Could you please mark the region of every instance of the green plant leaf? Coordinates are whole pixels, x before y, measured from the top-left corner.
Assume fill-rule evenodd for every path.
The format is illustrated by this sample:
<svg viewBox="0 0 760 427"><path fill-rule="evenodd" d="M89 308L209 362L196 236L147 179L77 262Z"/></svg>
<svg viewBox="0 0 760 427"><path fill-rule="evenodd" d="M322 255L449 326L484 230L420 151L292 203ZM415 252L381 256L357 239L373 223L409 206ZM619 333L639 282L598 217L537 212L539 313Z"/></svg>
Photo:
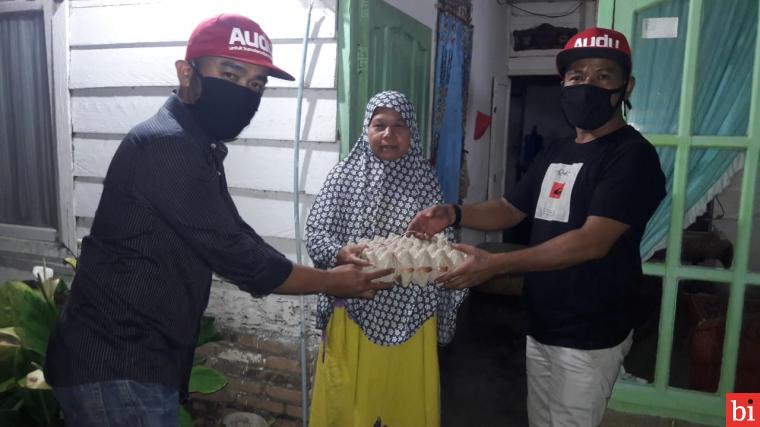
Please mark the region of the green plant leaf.
<svg viewBox="0 0 760 427"><path fill-rule="evenodd" d="M56 289L55 290L55 296L60 297L64 297L69 295L70 294L70 290L69 288L63 279L59 279L59 283Z"/></svg>
<svg viewBox="0 0 760 427"><path fill-rule="evenodd" d="M180 406L179 413L179 423L180 427L193 427L194 425L193 419L189 413L184 407Z"/></svg>
<svg viewBox="0 0 760 427"><path fill-rule="evenodd" d="M24 388L20 390L24 401L21 411L34 421L33 425L50 427L55 426L61 426L63 423L60 414L59 406L53 394L52 390L39 390Z"/></svg>
<svg viewBox="0 0 760 427"><path fill-rule="evenodd" d="M63 259L63 260L65 264L70 266L72 269L76 271L77 265L77 258L75 257L67 257Z"/></svg>
<svg viewBox="0 0 760 427"><path fill-rule="evenodd" d="M24 331L19 336L23 347L29 349L42 356L45 356L48 338L54 324L56 316L55 307L47 303L39 290L34 289L22 282L7 282L0 285L0 328L15 327Z"/></svg>
<svg viewBox="0 0 760 427"><path fill-rule="evenodd" d="M4 344L13 345L17 347L21 345L22 338L21 338L24 334L23 328L17 327L7 327L3 328L0 328L0 343Z"/></svg>
<svg viewBox="0 0 760 427"><path fill-rule="evenodd" d="M228 382L224 375L212 368L204 366L194 366L192 369L189 384L189 392L195 392L205 394L210 394L218 391L227 385Z"/></svg>
<svg viewBox="0 0 760 427"><path fill-rule="evenodd" d="M0 343L0 394L11 388L16 387L16 381L25 376L27 372L33 369L29 356L30 352L23 350L18 344Z"/></svg>
<svg viewBox="0 0 760 427"><path fill-rule="evenodd" d="M196 346L200 346L206 343L216 341L220 341L222 338L221 334L217 331L214 325L215 319L209 316L203 316L201 320L198 340Z"/></svg>

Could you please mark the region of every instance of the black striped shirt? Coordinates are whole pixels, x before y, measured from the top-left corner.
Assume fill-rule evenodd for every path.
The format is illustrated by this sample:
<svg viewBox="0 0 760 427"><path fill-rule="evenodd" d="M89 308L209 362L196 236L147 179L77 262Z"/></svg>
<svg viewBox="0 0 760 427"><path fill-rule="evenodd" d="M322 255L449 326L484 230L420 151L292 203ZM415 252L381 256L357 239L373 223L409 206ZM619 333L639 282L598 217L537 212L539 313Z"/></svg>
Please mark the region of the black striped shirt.
<svg viewBox="0 0 760 427"><path fill-rule="evenodd" d="M171 96L156 115L132 129L121 143L109 167L102 195L89 236L85 237L70 297L49 340L45 372L47 381L56 387L119 379L161 384L185 392L201 317L207 305L213 271L253 294L267 294L283 283L292 271L292 263L270 246L240 217L228 191L222 162L227 153L226 146L209 138L198 126L191 113L175 94Z"/></svg>

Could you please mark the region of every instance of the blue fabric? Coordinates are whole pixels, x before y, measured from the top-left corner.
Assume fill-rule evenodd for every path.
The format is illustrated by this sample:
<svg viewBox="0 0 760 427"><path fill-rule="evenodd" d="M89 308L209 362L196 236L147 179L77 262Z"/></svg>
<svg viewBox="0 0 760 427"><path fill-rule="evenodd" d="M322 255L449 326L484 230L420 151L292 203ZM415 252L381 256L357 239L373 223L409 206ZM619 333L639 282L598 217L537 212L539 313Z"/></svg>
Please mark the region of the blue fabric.
<svg viewBox="0 0 760 427"><path fill-rule="evenodd" d="M113 380L115 381L99 382L66 387L55 387L53 391L63 411L66 427L131 427L137 426L152 427L176 427L180 424L178 416L179 410L178 391L161 385L136 382L129 380Z"/></svg>
<svg viewBox="0 0 760 427"><path fill-rule="evenodd" d="M756 0L730 0L721 2L705 2L698 55L697 85L694 100L693 135L746 136L749 120L751 84L757 26L757 12L758 4ZM643 133L676 134L678 127L678 116L687 25L688 0L672 0L638 14L635 28L641 29L644 19L652 17L679 17L678 39L644 39L637 35L633 40L633 72L637 82L632 98L634 108L629 115L629 122ZM712 148L704 149L690 149L687 180L684 226L688 226L703 211L707 203L724 189L741 166L743 154L741 150ZM648 258L657 249L663 246L669 230L672 195L668 194L650 221L640 247L642 258ZM668 191L672 191L676 152L675 148L659 147L658 152L663 170L666 174Z"/></svg>
<svg viewBox="0 0 760 427"><path fill-rule="evenodd" d="M466 114L467 86L468 88L472 40L472 28L461 20L448 12L440 9L438 17L437 50L435 76L435 85L432 148L433 158L445 203L459 203L459 186Z"/></svg>

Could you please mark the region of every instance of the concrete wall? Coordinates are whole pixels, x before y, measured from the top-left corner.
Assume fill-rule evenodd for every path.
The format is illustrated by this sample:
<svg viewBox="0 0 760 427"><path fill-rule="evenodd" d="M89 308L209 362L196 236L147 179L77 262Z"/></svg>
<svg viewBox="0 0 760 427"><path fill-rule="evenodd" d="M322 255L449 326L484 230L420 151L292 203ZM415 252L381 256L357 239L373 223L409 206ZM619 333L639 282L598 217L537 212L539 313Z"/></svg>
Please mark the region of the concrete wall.
<svg viewBox="0 0 760 427"><path fill-rule="evenodd" d="M506 74L507 60L507 52L505 48L508 27L505 25L507 8L494 1L484 0L474 0L472 6L473 44L469 88L469 98L467 104L467 116L465 132L465 148L468 152L467 157L467 165L470 182L465 203L476 203L489 199L489 177L491 153L491 129L479 140L474 140L475 119L478 111L488 114L492 112L492 82L494 78L499 79ZM466 229L462 233L462 241L473 244L485 241L485 233ZM501 114L507 110L501 110L495 114Z"/></svg>
<svg viewBox="0 0 760 427"><path fill-rule="evenodd" d="M412 1L406 0L383 0L387 3L402 11L408 15L432 29L435 30L437 18L437 10L436 8L437 0L416 0Z"/></svg>

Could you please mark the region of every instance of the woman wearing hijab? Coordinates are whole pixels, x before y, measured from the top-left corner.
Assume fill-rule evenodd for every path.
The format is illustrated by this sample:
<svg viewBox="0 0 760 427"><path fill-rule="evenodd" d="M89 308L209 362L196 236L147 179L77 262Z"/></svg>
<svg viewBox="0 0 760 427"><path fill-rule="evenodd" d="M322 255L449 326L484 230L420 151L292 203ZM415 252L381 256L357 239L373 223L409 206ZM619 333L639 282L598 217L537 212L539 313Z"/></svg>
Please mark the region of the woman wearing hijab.
<svg viewBox="0 0 760 427"><path fill-rule="evenodd" d="M445 289L432 285L412 286L379 291L372 300L339 299L320 294L316 325L323 330L323 340L318 357L311 408L310 425L316 427L390 426L436 427L440 425L440 395L437 344L447 344L453 337L457 310L466 294L462 291ZM414 109L406 96L398 92L386 91L372 97L366 107L362 133L347 158L334 167L310 211L306 227L308 252L315 265L324 269L343 264L370 265L358 256L364 246L354 244L360 240L403 233L417 211L442 202L439 183L422 152Z"/></svg>

